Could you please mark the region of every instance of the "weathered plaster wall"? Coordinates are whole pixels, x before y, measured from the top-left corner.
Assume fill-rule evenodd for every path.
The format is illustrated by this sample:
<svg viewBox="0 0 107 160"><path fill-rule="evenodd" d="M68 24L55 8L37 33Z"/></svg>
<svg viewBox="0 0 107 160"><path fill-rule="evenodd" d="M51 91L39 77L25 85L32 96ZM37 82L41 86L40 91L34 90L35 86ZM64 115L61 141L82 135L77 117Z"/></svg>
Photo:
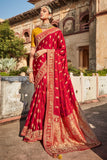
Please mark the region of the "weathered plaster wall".
<svg viewBox="0 0 107 160"><path fill-rule="evenodd" d="M106 14L100 15L96 17L96 34L97 32L96 37L96 66L97 70L104 69L102 68L107 68L107 16L107 12L106 13ZM106 11L107 11L107 5L107 0L100 0L98 1L97 2L97 8L96 12L98 13Z"/></svg>
<svg viewBox="0 0 107 160"><path fill-rule="evenodd" d="M79 47L84 46L88 46L89 44L89 32L83 32L85 33L76 34L69 36L65 36L65 40L67 49L67 59L70 60L71 60L73 67L74 65L77 69L79 66Z"/></svg>
<svg viewBox="0 0 107 160"><path fill-rule="evenodd" d="M1 77L0 86L0 119L8 117L17 116L27 112L29 110L30 106L30 105L34 91L34 85L28 82L26 75L25 77L18 76L16 77L12 77L12 76L10 77ZM72 82L75 94L78 101L79 102L83 102L89 100L97 99L97 97L103 95L107 94L107 76L82 76L84 75L78 76L73 76L71 73L71 82Z"/></svg>
<svg viewBox="0 0 107 160"><path fill-rule="evenodd" d="M107 0L96 0L96 1L98 5L96 6L98 6L98 10L96 11L107 11Z"/></svg>
<svg viewBox="0 0 107 160"><path fill-rule="evenodd" d="M96 19L94 19L94 21L90 23L89 38L89 69L92 70L96 70Z"/></svg>
<svg viewBox="0 0 107 160"><path fill-rule="evenodd" d="M92 70L96 70L96 18L94 18L89 25L89 45L90 43L89 48L89 69ZM90 21L94 16L96 13L96 0L90 0L89 15L90 19L89 17Z"/></svg>
<svg viewBox="0 0 107 160"><path fill-rule="evenodd" d="M0 88L1 88L0 97L0 119L2 118L14 116L21 115L23 113L27 112L29 110L30 104L32 97L32 96L34 92L34 85L28 82L27 77L23 77L19 76L15 77L13 76L9 76L11 77L1 77Z"/></svg>
<svg viewBox="0 0 107 160"><path fill-rule="evenodd" d="M75 2L71 2L68 4L62 7L55 10L54 11L53 16L54 20L59 20L59 27L62 31L63 33L63 23L66 18L71 17L74 19L75 23L74 29L74 33L79 32L80 30L80 21L79 23L80 14L86 11L89 7L89 0L85 1L86 0L82 0ZM79 66L79 62L78 58L79 53L78 48L80 44L80 46L89 45L89 37L88 30L87 32L75 34L70 35L66 36L64 36L66 41L67 53L67 58L71 60L74 66L77 67ZM29 39L30 39L28 43L25 43L25 48L27 49L27 53L30 53L30 45L31 35L32 29L36 27L38 25L40 25L41 21L38 15L37 17L29 19L26 21L21 22L14 25L11 28L15 31L16 35L18 35L23 38L24 38L24 32L27 31L29 32ZM38 4L39 5L40 2L37 2L35 5L36 8Z"/></svg>
<svg viewBox="0 0 107 160"><path fill-rule="evenodd" d="M97 70L103 69L104 67L107 68L107 15L105 15L97 17L96 28L97 35L96 36L96 58L97 56L96 61L96 66Z"/></svg>
<svg viewBox="0 0 107 160"><path fill-rule="evenodd" d="M32 21L34 20L30 19L28 21L24 21L20 23L14 24L16 25L11 26L11 30L12 28L16 34L17 33L19 36L19 37L24 39L24 32L28 31L29 35L29 42L27 43L25 43L25 48L27 49L27 53L31 52L30 51L30 46L31 36L31 32L34 27Z"/></svg>

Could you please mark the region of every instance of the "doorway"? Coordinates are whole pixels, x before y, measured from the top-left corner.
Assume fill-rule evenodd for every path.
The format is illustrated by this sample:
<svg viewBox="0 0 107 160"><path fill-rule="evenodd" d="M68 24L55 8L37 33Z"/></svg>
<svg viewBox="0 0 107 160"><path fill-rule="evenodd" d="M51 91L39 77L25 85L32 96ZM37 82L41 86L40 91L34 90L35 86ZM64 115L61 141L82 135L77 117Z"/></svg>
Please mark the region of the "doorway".
<svg viewBox="0 0 107 160"><path fill-rule="evenodd" d="M79 47L79 66L80 68L89 69L89 46L81 46L83 47Z"/></svg>

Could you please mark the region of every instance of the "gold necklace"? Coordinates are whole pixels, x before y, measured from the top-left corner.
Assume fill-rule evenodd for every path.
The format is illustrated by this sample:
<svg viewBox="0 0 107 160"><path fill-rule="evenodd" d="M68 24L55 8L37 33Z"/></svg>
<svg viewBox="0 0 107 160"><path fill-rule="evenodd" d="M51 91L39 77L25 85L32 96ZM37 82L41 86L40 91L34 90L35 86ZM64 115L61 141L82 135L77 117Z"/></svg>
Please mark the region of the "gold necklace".
<svg viewBox="0 0 107 160"><path fill-rule="evenodd" d="M47 23L49 24L43 24L43 22L41 26L40 24L40 28L45 29L46 29L53 26L51 25L53 24Z"/></svg>

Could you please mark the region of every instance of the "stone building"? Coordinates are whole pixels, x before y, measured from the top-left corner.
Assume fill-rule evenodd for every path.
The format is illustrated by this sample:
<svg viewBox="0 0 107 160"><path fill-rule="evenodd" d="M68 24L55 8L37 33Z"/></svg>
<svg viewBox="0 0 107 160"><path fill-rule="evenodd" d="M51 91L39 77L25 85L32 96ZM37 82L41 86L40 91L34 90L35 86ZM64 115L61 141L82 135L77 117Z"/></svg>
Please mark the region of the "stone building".
<svg viewBox="0 0 107 160"><path fill-rule="evenodd" d="M66 42L67 52L67 59L73 63L71 64L77 68L82 67L80 68L84 68L98 70L105 68L107 68L107 14L107 0L44 0L29 0L28 2L34 4L34 8L9 19L11 27L15 32L15 36L16 35L25 39L25 48L27 48L27 54L31 53L30 52L30 47L31 35L32 29L39 25L41 22L39 15L40 7L44 4L48 4L53 10L53 17L57 26L62 30ZM24 63L24 65L28 65L29 59L29 58L26 60L22 59L22 63Z"/></svg>

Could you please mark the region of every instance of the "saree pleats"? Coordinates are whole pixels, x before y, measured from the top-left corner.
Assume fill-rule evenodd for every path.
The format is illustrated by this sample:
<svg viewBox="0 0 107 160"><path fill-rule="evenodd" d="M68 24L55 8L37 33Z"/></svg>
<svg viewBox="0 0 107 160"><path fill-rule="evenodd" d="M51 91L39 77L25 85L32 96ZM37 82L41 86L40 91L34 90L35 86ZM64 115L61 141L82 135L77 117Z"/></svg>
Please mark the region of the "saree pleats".
<svg viewBox="0 0 107 160"><path fill-rule="evenodd" d="M29 110L25 125L21 133L22 136L26 136L24 137L24 141L29 142L37 141L38 140L42 140L43 136L43 134L44 118L46 107L46 99L47 85L47 81L46 64L46 55L44 55L38 58L39 59L34 59L33 64L33 70L34 78L35 82L36 82L34 86L35 86L35 91L32 97L32 100L30 106L30 110Z"/></svg>

